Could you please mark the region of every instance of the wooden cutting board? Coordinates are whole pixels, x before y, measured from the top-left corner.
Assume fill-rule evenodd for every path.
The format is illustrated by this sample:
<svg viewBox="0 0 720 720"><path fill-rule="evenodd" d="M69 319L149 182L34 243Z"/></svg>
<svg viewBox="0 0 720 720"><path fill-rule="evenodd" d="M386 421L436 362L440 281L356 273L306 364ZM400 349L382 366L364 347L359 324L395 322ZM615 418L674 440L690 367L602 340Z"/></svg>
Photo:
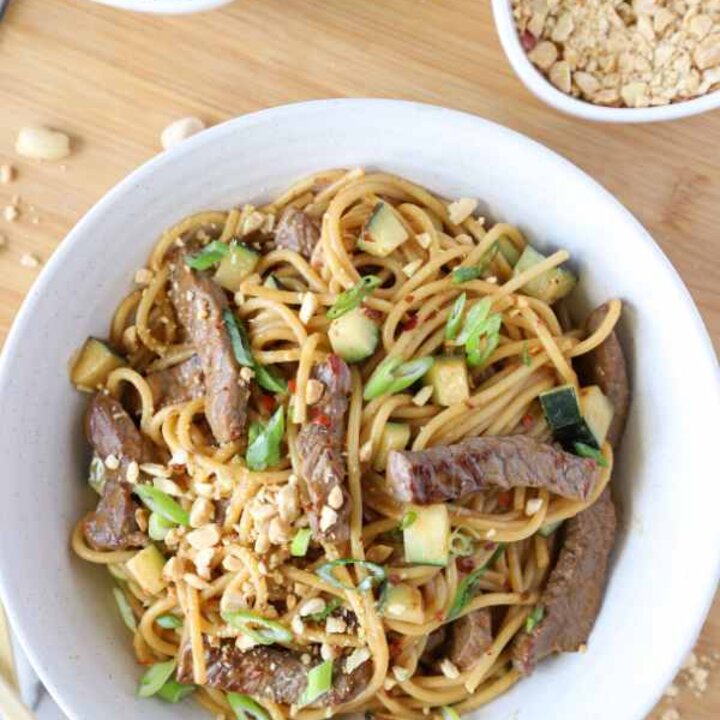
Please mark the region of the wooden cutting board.
<svg viewBox="0 0 720 720"><path fill-rule="evenodd" d="M13 0L0 28L0 163L12 162L18 170L17 181L0 187L0 209L19 194L21 217L12 224L0 218L0 231L8 240L0 252L0 338L4 338L23 297L39 270L19 263L27 252L45 262L70 228L112 185L159 150L159 131L172 120L192 113L212 124L260 108L308 99L342 96L397 97L439 104L475 113L523 132L568 157L607 187L644 223L675 265L692 292L717 346L720 339L720 113L666 124L633 126L591 124L558 114L534 99L514 76L499 46L487 0L241 0L222 10L174 19L127 13L80 0ZM72 134L77 152L63 164L36 164L14 157L14 137L19 127L33 122L53 125ZM701 699L683 691L677 705L684 720L720 718L720 666ZM700 643L703 654L720 649L720 603L716 602Z"/></svg>

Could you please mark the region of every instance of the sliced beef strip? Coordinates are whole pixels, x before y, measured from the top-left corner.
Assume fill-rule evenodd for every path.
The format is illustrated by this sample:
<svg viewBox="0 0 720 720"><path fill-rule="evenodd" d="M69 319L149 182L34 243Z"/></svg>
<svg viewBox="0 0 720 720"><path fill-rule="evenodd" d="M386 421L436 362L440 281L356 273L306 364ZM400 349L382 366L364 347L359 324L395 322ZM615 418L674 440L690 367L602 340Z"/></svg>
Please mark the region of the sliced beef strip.
<svg viewBox="0 0 720 720"><path fill-rule="evenodd" d="M144 377L152 393L156 411L167 406L187 402L203 395L205 391L202 370L202 364L200 358L193 354L190 358L178 364L165 369L150 373Z"/></svg>
<svg viewBox="0 0 720 720"><path fill-rule="evenodd" d="M310 408L310 420L304 424L297 437L297 447L300 458L302 474L310 501L309 512L314 538L337 543L345 542L349 535L350 497L346 485L347 468L344 456L348 400L351 384L350 370L344 361L332 354L327 360L314 368L312 376L323 384L325 390L320 400ZM342 492L342 505L334 509L329 503L329 496L336 487ZM324 514L334 520L330 523L323 522Z"/></svg>
<svg viewBox="0 0 720 720"><path fill-rule="evenodd" d="M479 661L492 643L492 616L489 609L485 608L468 613L452 623L448 651L448 658L463 672L469 669Z"/></svg>
<svg viewBox="0 0 720 720"><path fill-rule="evenodd" d="M523 632L515 639L513 647L513 665L520 673L530 673L538 662L552 653L578 650L588 639L600 610L606 582L609 555L613 546L616 530L616 514L608 487L590 508L567 521L564 541L557 563L551 573L540 602L544 609L543 620L530 632Z"/></svg>
<svg viewBox="0 0 720 720"><path fill-rule="evenodd" d="M287 206L281 214L275 232L275 247L288 249L298 253L309 261L320 238L320 232L314 221L306 213L291 206Z"/></svg>
<svg viewBox="0 0 720 720"><path fill-rule="evenodd" d="M86 435L96 454L103 461L111 455L118 459L118 469L106 469L106 479L101 498L96 509L84 522L84 535L89 545L96 550L116 550L142 546L147 543L147 536L139 530L135 518L135 512L139 506L132 497L131 487L125 478L129 464L134 461L140 463L155 460L155 452L153 446L139 431L121 404L109 395L98 393L92 399L86 415Z"/></svg>
<svg viewBox="0 0 720 720"><path fill-rule="evenodd" d="M598 385L612 403L615 413L606 439L616 448L624 431L631 398L630 386L625 357L616 332L613 330L602 344L592 351L577 358L576 362L583 385ZM597 308L587 317L586 328L588 335L596 331L607 314L608 306L604 304Z"/></svg>
<svg viewBox="0 0 720 720"><path fill-rule="evenodd" d="M207 686L229 692L238 692L260 698L268 698L275 702L290 705L298 702L307 686L307 675L312 666L303 664L296 653L285 649L273 647L257 647L247 651L238 650L233 643L225 643L219 647L206 647L205 656L207 671ZM321 697L313 705L326 706L349 702L365 688L372 674L372 663L368 660L349 674L343 672L344 660L338 658L333 665L333 689ZM192 653L189 645L185 645L180 654L177 673L178 682L193 684Z"/></svg>
<svg viewBox="0 0 720 720"><path fill-rule="evenodd" d="M447 626L441 626L432 631L429 635L424 649L420 659L421 664L426 665L432 665L439 656L441 651L445 644L447 639Z"/></svg>
<svg viewBox="0 0 720 720"><path fill-rule="evenodd" d="M250 376L245 378L235 357L222 314L229 306L225 292L206 274L194 271L183 262L183 257L178 254L171 260L171 286L170 297L179 319L196 350L202 367L206 394L206 417L217 442L224 443L241 438L245 429L248 399L250 391Z"/></svg>
<svg viewBox="0 0 720 720"><path fill-rule="evenodd" d="M571 454L526 436L517 435L508 437L483 437L471 438L454 445L433 447L422 451L390 451L386 471L389 490L398 501L430 504L456 499L489 487L507 489L519 486L523 487L546 488L554 493L571 499L584 500L588 498L599 476L599 471L594 462Z"/></svg>

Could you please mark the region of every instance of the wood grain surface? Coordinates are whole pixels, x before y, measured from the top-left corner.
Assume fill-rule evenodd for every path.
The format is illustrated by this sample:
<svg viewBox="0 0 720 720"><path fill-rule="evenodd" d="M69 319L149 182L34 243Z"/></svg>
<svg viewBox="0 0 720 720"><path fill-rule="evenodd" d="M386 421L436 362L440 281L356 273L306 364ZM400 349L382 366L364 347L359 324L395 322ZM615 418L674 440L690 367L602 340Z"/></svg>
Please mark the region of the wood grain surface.
<svg viewBox="0 0 720 720"><path fill-rule="evenodd" d="M512 72L499 46L487 0L241 0L219 11L177 18L162 18L118 11L82 0L13 0L0 27L0 163L11 162L18 170L17 181L0 187L0 209L19 194L21 217L11 224L0 217L0 231L7 239L0 253L0 339L4 339L23 297L39 270L21 265L20 258L30 252L45 262L70 228L116 182L159 150L159 133L168 122L190 113L212 124L249 111L307 99L343 96L397 97L439 104L475 113L525 133L569 158L615 194L652 233L690 288L717 346L720 334L720 112L667 124L624 126L593 124L560 115L533 98ZM63 164L33 163L14 157L13 144L17 129L28 123L51 124L72 134L75 153ZM684 720L720 718L720 666L710 676L710 686L700 699L683 690L675 704ZM720 602L716 602L701 639L702 653L720 650Z"/></svg>

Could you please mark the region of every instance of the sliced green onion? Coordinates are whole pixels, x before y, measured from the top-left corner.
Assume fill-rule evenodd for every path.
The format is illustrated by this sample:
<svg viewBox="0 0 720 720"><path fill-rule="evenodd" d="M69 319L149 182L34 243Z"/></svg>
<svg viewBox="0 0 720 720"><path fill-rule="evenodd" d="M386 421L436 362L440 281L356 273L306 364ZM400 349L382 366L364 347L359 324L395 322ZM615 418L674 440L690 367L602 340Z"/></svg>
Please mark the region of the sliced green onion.
<svg viewBox="0 0 720 720"><path fill-rule="evenodd" d="M402 518L398 526L398 530L402 531L411 526L417 519L418 515L416 511L410 510L405 513Z"/></svg>
<svg viewBox="0 0 720 720"><path fill-rule="evenodd" d="M270 720L269 714L255 701L247 695L231 692L226 695L228 701L235 715L237 720L248 720L251 718L255 720Z"/></svg>
<svg viewBox="0 0 720 720"><path fill-rule="evenodd" d="M466 293L463 292L456 300L449 316L448 317L444 333L445 340L449 341L454 340L460 328L467 297Z"/></svg>
<svg viewBox="0 0 720 720"><path fill-rule="evenodd" d="M323 610L319 612L309 615L310 619L316 622L320 622L324 620L334 612L337 608L341 606L342 604L339 598L335 597L328 602Z"/></svg>
<svg viewBox="0 0 720 720"><path fill-rule="evenodd" d="M239 364L246 367L255 368L255 362L250 347L250 341L245 326L229 308L223 310L222 315L231 343L235 357Z"/></svg>
<svg viewBox="0 0 720 720"><path fill-rule="evenodd" d="M465 344L468 364L473 367L483 366L499 344L500 336L499 332L502 322L500 314L493 314L485 320L479 333L472 335Z"/></svg>
<svg viewBox="0 0 720 720"><path fill-rule="evenodd" d="M138 696L145 698L150 697L158 693L165 683L169 680L177 665L177 661L174 659L164 662L156 663L149 667L149 668L141 678L138 689Z"/></svg>
<svg viewBox="0 0 720 720"><path fill-rule="evenodd" d="M342 558L323 564L316 569L316 574L324 580L335 587L348 590L358 590L362 591L369 590L376 583L380 583L386 579L387 574L385 569L379 565L365 560L358 560L351 558ZM337 566L346 566L349 565L356 565L365 568L370 574L357 585L357 588L352 585L347 585L340 581L334 576L333 571Z"/></svg>
<svg viewBox="0 0 720 720"><path fill-rule="evenodd" d="M162 614L156 618L155 622L161 627L165 629L177 629L183 626L183 620L177 616L173 614Z"/></svg>
<svg viewBox="0 0 720 720"><path fill-rule="evenodd" d="M307 679L307 686L298 704L300 708L308 705L330 690L332 686L333 661L327 660L311 669L308 674Z"/></svg>
<svg viewBox="0 0 720 720"><path fill-rule="evenodd" d="M483 267L461 267L452 271L452 279L455 284L460 284L479 278L483 271Z"/></svg>
<svg viewBox="0 0 720 720"><path fill-rule="evenodd" d="M291 555L295 557L304 557L307 553L311 538L312 532L310 528L300 528L291 541L290 550Z"/></svg>
<svg viewBox="0 0 720 720"><path fill-rule="evenodd" d="M165 519L178 525L189 526L189 513L184 509L170 496L166 493L151 485L137 484L133 486L133 491L152 512L156 513Z"/></svg>
<svg viewBox="0 0 720 720"><path fill-rule="evenodd" d="M159 690L156 695L160 698L167 702L174 703L178 703L191 694L196 690L196 686L183 684L174 679L170 679Z"/></svg>
<svg viewBox="0 0 720 720"><path fill-rule="evenodd" d="M522 354L522 361L523 365L528 366L532 365L532 361L529 353L527 340L523 343Z"/></svg>
<svg viewBox="0 0 720 720"><path fill-rule="evenodd" d="M157 542L164 541L168 533L172 528L176 527L176 523L169 520L155 512L151 512L148 523L148 533L151 539Z"/></svg>
<svg viewBox="0 0 720 720"><path fill-rule="evenodd" d="M285 430L284 406L280 406L275 412L268 422L250 443L246 452L246 462L249 469L256 471L263 471L270 467L277 465L280 460L280 450Z"/></svg>
<svg viewBox="0 0 720 720"><path fill-rule="evenodd" d="M376 288L380 285L382 281L379 277L372 275L363 276L357 284L348 290L340 294L331 308L327 311L326 316L330 319L336 319L356 308Z"/></svg>
<svg viewBox="0 0 720 720"><path fill-rule="evenodd" d="M394 371L393 375L393 379L387 392L391 394L398 393L412 385L426 374L434 364L434 358L430 356L425 356L408 362L403 364Z"/></svg>
<svg viewBox="0 0 720 720"><path fill-rule="evenodd" d="M133 632L137 631L137 623L134 614L125 594L121 589L116 587L112 589L113 596L117 605L119 612L124 623L129 630Z"/></svg>
<svg viewBox="0 0 720 720"><path fill-rule="evenodd" d="M480 578L494 563L502 554L505 549L505 544L498 544L497 548L486 562L463 579L458 586L455 597L448 613L447 620L454 620L464 609L474 596L476 583Z"/></svg>
<svg viewBox="0 0 720 720"><path fill-rule="evenodd" d="M544 608L541 606L536 606L528 616L525 623L525 631L529 633L541 622L544 616Z"/></svg>
<svg viewBox="0 0 720 720"><path fill-rule="evenodd" d="M212 241L199 252L185 257L185 264L196 270L206 270L221 261L224 257L228 255L230 248L228 244L217 241Z"/></svg>
<svg viewBox="0 0 720 720"><path fill-rule="evenodd" d="M287 382L275 369L270 366L264 366L256 364L254 369L257 382L262 387L270 392L280 394L288 394L288 389Z"/></svg>
<svg viewBox="0 0 720 720"><path fill-rule="evenodd" d="M376 368L366 383L363 392L363 398L366 400L371 400L385 393L392 383L393 379L393 371L402 365L402 359L398 357L389 356Z"/></svg>
<svg viewBox="0 0 720 720"><path fill-rule="evenodd" d="M582 457L594 460L600 467L608 467L608 463L601 451L581 442L576 442L574 445L575 454L576 454Z"/></svg>
<svg viewBox="0 0 720 720"><path fill-rule="evenodd" d="M441 709L442 720L461 720L461 718L457 711L451 706L442 706Z"/></svg>
<svg viewBox="0 0 720 720"><path fill-rule="evenodd" d="M467 342L469 338L480 333L491 308L492 302L490 297L486 297L471 307L466 316L464 324L459 336L456 341L456 345L463 345Z"/></svg>
<svg viewBox="0 0 720 720"><path fill-rule="evenodd" d="M258 643L264 645L270 645L278 642L285 643L291 642L293 637L292 632L280 623L268 619L249 611L227 611L220 613L223 619L234 628L240 630Z"/></svg>
<svg viewBox="0 0 720 720"><path fill-rule="evenodd" d="M270 367L259 365L252 354L250 340L245 326L230 309L224 309L222 315L231 343L235 357L239 364L253 369L258 384L265 389L274 393L287 394L288 390L286 382L278 372Z"/></svg>
<svg viewBox="0 0 720 720"><path fill-rule="evenodd" d="M563 523L563 520L552 523L550 523L541 527L538 531L541 536L546 538L552 535Z"/></svg>
<svg viewBox="0 0 720 720"><path fill-rule="evenodd" d="M450 551L457 556L466 557L474 554L475 550L475 539L460 528L458 528L450 535L449 545Z"/></svg>

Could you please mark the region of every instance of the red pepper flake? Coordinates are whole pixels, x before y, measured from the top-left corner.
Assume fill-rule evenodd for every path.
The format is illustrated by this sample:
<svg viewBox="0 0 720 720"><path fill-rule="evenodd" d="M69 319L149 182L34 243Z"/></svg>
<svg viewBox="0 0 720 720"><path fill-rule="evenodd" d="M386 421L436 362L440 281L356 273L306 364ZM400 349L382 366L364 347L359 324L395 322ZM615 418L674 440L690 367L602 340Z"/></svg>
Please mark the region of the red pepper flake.
<svg viewBox="0 0 720 720"><path fill-rule="evenodd" d="M392 574L389 576L389 580L391 584L398 584L402 581L401 577L397 574Z"/></svg>
<svg viewBox="0 0 720 720"><path fill-rule="evenodd" d="M331 427L331 420L329 416L317 408L313 408L310 414L310 418L311 422L325 427Z"/></svg>
<svg viewBox="0 0 720 720"><path fill-rule="evenodd" d="M537 42L537 38L530 32L527 30L521 34L520 39L521 44L526 52L530 52L536 46Z"/></svg>
<svg viewBox="0 0 720 720"><path fill-rule="evenodd" d="M269 414L273 412L276 404L275 399L273 396L266 394L262 394L259 399L260 406L264 413Z"/></svg>
<svg viewBox="0 0 720 720"><path fill-rule="evenodd" d="M495 549L496 545L494 542L487 542L483 545L483 549L487 551L490 551Z"/></svg>
<svg viewBox="0 0 720 720"><path fill-rule="evenodd" d="M475 563L473 559L469 557L460 557L456 558L456 567L463 572L469 573L473 571L475 567Z"/></svg>
<svg viewBox="0 0 720 720"><path fill-rule="evenodd" d="M444 610L440 610L436 612L434 616L435 618L438 622L442 622L444 619Z"/></svg>
<svg viewBox="0 0 720 720"><path fill-rule="evenodd" d="M499 507L504 508L509 507L512 501L512 491L504 491L498 495L498 503Z"/></svg>
<svg viewBox="0 0 720 720"><path fill-rule="evenodd" d="M527 413L527 414L523 416L521 422L524 428L528 429L532 427L534 423L534 419L531 413Z"/></svg>
<svg viewBox="0 0 720 720"><path fill-rule="evenodd" d="M415 328L418 324L419 318L417 314L414 313L409 315L409 319L404 322L402 327L404 331L409 331Z"/></svg>
<svg viewBox="0 0 720 720"><path fill-rule="evenodd" d="M381 322L383 318L383 313L378 310L371 308L367 307L363 307L362 310L365 315L370 319L376 322Z"/></svg>
<svg viewBox="0 0 720 720"><path fill-rule="evenodd" d="M407 296L405 300L407 303L411 303L415 300L414 295L411 294Z"/></svg>
<svg viewBox="0 0 720 720"><path fill-rule="evenodd" d="M512 590L512 585L510 580L508 579L507 578L504 584L504 588L507 592L511 592Z"/></svg>
<svg viewBox="0 0 720 720"><path fill-rule="evenodd" d="M342 366L343 362L339 356L332 353L328 358L328 363L332 373L337 376L342 372Z"/></svg>
<svg viewBox="0 0 720 720"><path fill-rule="evenodd" d="M295 379L292 379L288 381L288 387L291 393L295 393L297 389L297 384Z"/></svg>
<svg viewBox="0 0 720 720"><path fill-rule="evenodd" d="M432 320L437 314L437 310L433 310L435 311L431 311L426 317L425 320L428 321Z"/></svg>

